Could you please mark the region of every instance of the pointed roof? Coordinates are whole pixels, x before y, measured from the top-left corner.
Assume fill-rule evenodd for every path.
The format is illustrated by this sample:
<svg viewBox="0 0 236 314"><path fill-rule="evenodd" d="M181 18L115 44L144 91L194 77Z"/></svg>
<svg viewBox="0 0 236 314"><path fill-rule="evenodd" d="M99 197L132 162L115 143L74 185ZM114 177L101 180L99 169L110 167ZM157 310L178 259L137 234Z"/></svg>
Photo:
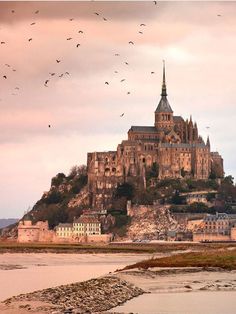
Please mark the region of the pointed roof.
<svg viewBox="0 0 236 314"><path fill-rule="evenodd" d="M155 111L156 113L158 112L162 112L173 113L173 110L172 110L170 105L167 99L167 92L165 76L165 62L163 59L163 79L162 86L161 99Z"/></svg>

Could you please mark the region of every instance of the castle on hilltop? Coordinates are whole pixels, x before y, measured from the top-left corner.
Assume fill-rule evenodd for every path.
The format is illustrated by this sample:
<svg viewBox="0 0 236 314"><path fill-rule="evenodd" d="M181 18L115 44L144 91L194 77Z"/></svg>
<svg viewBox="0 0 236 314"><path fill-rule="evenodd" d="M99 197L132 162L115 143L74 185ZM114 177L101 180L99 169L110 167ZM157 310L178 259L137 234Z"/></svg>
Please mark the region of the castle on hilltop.
<svg viewBox="0 0 236 314"><path fill-rule="evenodd" d="M146 186L146 179L148 172L153 171L157 179L192 177L190 178L204 180L208 179L214 165L217 167L219 175L223 177L224 173L223 166L223 160L218 152L211 152L210 147L210 141L208 136L206 143L198 133L197 122L193 123L192 118L185 120L180 116L175 116L167 98L167 93L165 73L165 63L163 66L163 80L162 85L161 98L155 112L155 117L154 126L131 126L128 132L128 139L121 142L118 146L116 151L88 153L87 159L88 175L88 185L91 198L91 206L99 208L105 206L111 196L112 192L117 185L126 182L137 182Z"/></svg>

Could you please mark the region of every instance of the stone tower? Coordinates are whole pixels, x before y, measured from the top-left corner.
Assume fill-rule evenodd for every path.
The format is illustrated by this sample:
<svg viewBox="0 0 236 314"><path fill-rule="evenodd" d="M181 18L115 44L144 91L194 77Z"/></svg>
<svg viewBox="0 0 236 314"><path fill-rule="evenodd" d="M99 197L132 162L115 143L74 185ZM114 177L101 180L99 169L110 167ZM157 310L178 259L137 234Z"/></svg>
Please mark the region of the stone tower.
<svg viewBox="0 0 236 314"><path fill-rule="evenodd" d="M159 103L155 111L155 126L157 130L162 131L168 131L172 130L174 125L173 118L173 111L167 99L167 92L165 76L165 63L163 59L163 78L162 87L161 98Z"/></svg>

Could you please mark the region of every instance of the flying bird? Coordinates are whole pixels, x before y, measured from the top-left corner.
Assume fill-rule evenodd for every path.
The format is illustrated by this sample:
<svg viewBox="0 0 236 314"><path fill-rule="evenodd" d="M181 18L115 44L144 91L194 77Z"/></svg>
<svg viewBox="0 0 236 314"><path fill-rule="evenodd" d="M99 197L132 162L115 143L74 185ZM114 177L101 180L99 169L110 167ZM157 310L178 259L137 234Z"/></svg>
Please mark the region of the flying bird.
<svg viewBox="0 0 236 314"><path fill-rule="evenodd" d="M115 56L120 56L120 54L116 53Z"/></svg>
<svg viewBox="0 0 236 314"><path fill-rule="evenodd" d="M16 72L16 69L11 70L14 72Z"/></svg>
<svg viewBox="0 0 236 314"><path fill-rule="evenodd" d="M209 129L211 127L207 126L206 129Z"/></svg>
<svg viewBox="0 0 236 314"><path fill-rule="evenodd" d="M4 77L2 78L7 79L7 76L5 75L2 76Z"/></svg>
<svg viewBox="0 0 236 314"><path fill-rule="evenodd" d="M28 40L29 42L32 41L32 38L29 38Z"/></svg>
<svg viewBox="0 0 236 314"><path fill-rule="evenodd" d="M69 72L65 72L66 75L70 75Z"/></svg>
<svg viewBox="0 0 236 314"><path fill-rule="evenodd" d="M49 123L48 128L51 128L51 125Z"/></svg>
<svg viewBox="0 0 236 314"><path fill-rule="evenodd" d="M12 13L15 13L15 10L11 10Z"/></svg>
<svg viewBox="0 0 236 314"><path fill-rule="evenodd" d="M134 45L134 42L133 41L129 41L129 45L130 44Z"/></svg>
<svg viewBox="0 0 236 314"><path fill-rule="evenodd" d="M38 14L39 12L39 10L35 11L35 14Z"/></svg>
<svg viewBox="0 0 236 314"><path fill-rule="evenodd" d="M216 15L219 17L221 17L221 14Z"/></svg>
<svg viewBox="0 0 236 314"><path fill-rule="evenodd" d="M138 32L141 34L143 34L143 32L141 31Z"/></svg>
<svg viewBox="0 0 236 314"><path fill-rule="evenodd" d="M157 1L154 1L154 4L157 5Z"/></svg>
<svg viewBox="0 0 236 314"><path fill-rule="evenodd" d="M62 73L63 74L59 75L59 78L62 78L64 74Z"/></svg>
<svg viewBox="0 0 236 314"><path fill-rule="evenodd" d="M109 82L106 81L105 84L108 85L109 85Z"/></svg>
<svg viewBox="0 0 236 314"><path fill-rule="evenodd" d="M123 113L119 116L122 117L124 116L124 113Z"/></svg>
<svg viewBox="0 0 236 314"><path fill-rule="evenodd" d="M10 65L9 64L5 64L5 66L10 67Z"/></svg>
<svg viewBox="0 0 236 314"><path fill-rule="evenodd" d="M140 24L140 26L146 26L146 24L142 24L144 23Z"/></svg>
<svg viewBox="0 0 236 314"><path fill-rule="evenodd" d="M78 48L80 46L79 42L76 46Z"/></svg>
<svg viewBox="0 0 236 314"><path fill-rule="evenodd" d="M127 95L131 94L129 93L131 92L127 92Z"/></svg>
<svg viewBox="0 0 236 314"><path fill-rule="evenodd" d="M71 21L72 21L75 19L73 18L68 19Z"/></svg>
<svg viewBox="0 0 236 314"><path fill-rule="evenodd" d="M19 90L19 87L15 87L16 90Z"/></svg>
<svg viewBox="0 0 236 314"><path fill-rule="evenodd" d="M66 39L68 40L66 41L72 40L72 38L70 37Z"/></svg>
<svg viewBox="0 0 236 314"><path fill-rule="evenodd" d="M99 16L99 13L95 12L93 13L98 16Z"/></svg>
<svg viewBox="0 0 236 314"><path fill-rule="evenodd" d="M129 65L129 63L127 62L124 63L127 65Z"/></svg>
<svg viewBox="0 0 236 314"><path fill-rule="evenodd" d="M35 25L37 23L35 22L34 22L29 25Z"/></svg>
<svg viewBox="0 0 236 314"><path fill-rule="evenodd" d="M49 87L47 85L49 81L50 80L46 80L44 84L45 87Z"/></svg>
<svg viewBox="0 0 236 314"><path fill-rule="evenodd" d="M1 41L1 44L5 44L5 42L3 41Z"/></svg>
<svg viewBox="0 0 236 314"><path fill-rule="evenodd" d="M56 75L55 74L53 71L53 73L50 72L49 74L52 76Z"/></svg>
<svg viewBox="0 0 236 314"><path fill-rule="evenodd" d="M126 80L124 79L123 79L119 82L124 82Z"/></svg>
<svg viewBox="0 0 236 314"><path fill-rule="evenodd" d="M104 21L108 21L107 20L104 16L103 19Z"/></svg>
<svg viewBox="0 0 236 314"><path fill-rule="evenodd" d="M57 59L56 62L59 63L62 61Z"/></svg>
<svg viewBox="0 0 236 314"><path fill-rule="evenodd" d="M79 31L77 32L79 33L83 33L83 31L81 30Z"/></svg>
<svg viewBox="0 0 236 314"><path fill-rule="evenodd" d="M155 74L154 70L153 72L152 70L151 74Z"/></svg>
<svg viewBox="0 0 236 314"><path fill-rule="evenodd" d="M118 73L118 71L114 71L114 73Z"/></svg>

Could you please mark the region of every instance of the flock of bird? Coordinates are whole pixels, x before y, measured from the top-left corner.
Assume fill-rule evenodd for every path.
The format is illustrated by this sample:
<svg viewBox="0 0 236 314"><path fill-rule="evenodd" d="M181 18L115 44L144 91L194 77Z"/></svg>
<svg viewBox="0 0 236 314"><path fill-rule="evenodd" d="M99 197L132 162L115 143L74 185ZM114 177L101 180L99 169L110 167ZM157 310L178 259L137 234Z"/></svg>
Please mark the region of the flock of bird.
<svg viewBox="0 0 236 314"><path fill-rule="evenodd" d="M51 81L53 77L57 77L61 79L63 77L70 76L70 73L67 71L59 74L59 73L55 71L56 72L49 72L49 77L46 78L44 82L44 87L48 88L50 85ZM138 34L143 35L146 27L146 23L140 23L139 25L140 29L138 30ZM98 17L101 18L102 21L107 22L110 20L106 17L105 17L98 12L94 12L93 14ZM9 64L6 63L5 66L6 67L13 71L11 72L16 72L16 69ZM55 58L55 63L59 65L62 61L62 59L60 58ZM131 40L126 44L133 46L135 45L135 41ZM7 41L3 40L1 41L0 42L0 46L3 45L7 45ZM75 48L79 48L81 45L81 43L77 41L75 44ZM2 77L5 81L6 80L8 79L8 75L3 73ZM121 84L127 81L127 78L123 78L119 80ZM73 37L68 37L67 36L66 41L73 41ZM34 26L38 23L34 21L30 23L30 26ZM40 10L36 10L33 14L38 15L40 14ZM81 30L78 30L78 34L84 34L84 30L79 29ZM13 90L18 91L20 90L19 86L15 86ZM33 42L33 37L28 38L29 43ZM110 85L111 83L107 80L108 81L104 81L105 85ZM120 56L119 52L114 54L115 58ZM128 61L124 61L125 66L129 66L129 62ZM12 15L13 14L17 13L16 12L15 10L11 10ZM15 96L18 95L14 92L13 91L11 95ZM130 91L126 91L127 95L130 95L131 93ZM74 21L74 18L69 18L69 21ZM156 74L154 73L156 72L152 71L150 73L151 75ZM153 1L155 6L156 4L157 6L157 1ZM125 116L123 112L120 116L121 117ZM118 72L116 69L114 72L116 75ZM220 13L216 16L221 17ZM49 129L52 125L48 125Z"/></svg>

